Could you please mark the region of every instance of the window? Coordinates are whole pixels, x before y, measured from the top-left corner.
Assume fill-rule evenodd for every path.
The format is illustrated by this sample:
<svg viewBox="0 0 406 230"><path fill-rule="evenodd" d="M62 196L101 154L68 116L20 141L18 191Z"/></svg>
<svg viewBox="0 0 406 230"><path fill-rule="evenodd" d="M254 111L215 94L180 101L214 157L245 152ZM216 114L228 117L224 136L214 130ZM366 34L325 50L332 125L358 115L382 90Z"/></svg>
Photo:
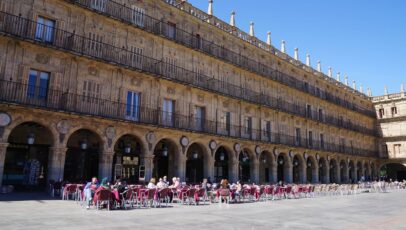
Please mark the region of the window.
<svg viewBox="0 0 406 230"><path fill-rule="evenodd" d="M83 96L84 96L82 100L84 102L93 103L97 103L97 101L100 97L100 84L96 83L92 81L84 81L83 88Z"/></svg>
<svg viewBox="0 0 406 230"><path fill-rule="evenodd" d="M320 145L321 149L324 149L324 134L320 133Z"/></svg>
<svg viewBox="0 0 406 230"><path fill-rule="evenodd" d="M205 124L205 109L204 107L196 106L195 109L195 115L196 113L195 121L195 125L196 129L200 131L204 130Z"/></svg>
<svg viewBox="0 0 406 230"><path fill-rule="evenodd" d="M389 155L388 154L388 146L389 145L386 144L382 145L382 150L385 156Z"/></svg>
<svg viewBox="0 0 406 230"><path fill-rule="evenodd" d="M392 107L391 110L391 114L393 118L397 113L397 107Z"/></svg>
<svg viewBox="0 0 406 230"><path fill-rule="evenodd" d="M177 72L176 62L177 62L176 60L168 57L164 58L166 59L166 71L168 75L169 73L169 76L176 76Z"/></svg>
<svg viewBox="0 0 406 230"><path fill-rule="evenodd" d="M311 105L307 105L306 108L306 115L308 118L312 118L312 112Z"/></svg>
<svg viewBox="0 0 406 230"><path fill-rule="evenodd" d="M104 12L105 12L106 8L107 0L91 0L91 8Z"/></svg>
<svg viewBox="0 0 406 230"><path fill-rule="evenodd" d="M55 23L55 21L53 20L47 19L43 17L39 16L37 19L36 32L35 36L36 40L40 40L47 43L52 43L54 39Z"/></svg>
<svg viewBox="0 0 406 230"><path fill-rule="evenodd" d="M196 34L196 45L195 45L197 49L202 49L202 39L200 35L201 34Z"/></svg>
<svg viewBox="0 0 406 230"><path fill-rule="evenodd" d="M383 118L383 117L385 114L384 109L382 108L380 109L379 110L379 118Z"/></svg>
<svg viewBox="0 0 406 230"><path fill-rule="evenodd" d="M102 36L98 35L94 33L90 33L89 31L89 40L87 40L88 46L88 48L92 54L99 56L102 54Z"/></svg>
<svg viewBox="0 0 406 230"><path fill-rule="evenodd" d="M271 141L271 122L269 121L265 121L264 134L264 138L265 136L267 141Z"/></svg>
<svg viewBox="0 0 406 230"><path fill-rule="evenodd" d="M304 89L307 93L309 90L309 85L306 81L304 84Z"/></svg>
<svg viewBox="0 0 406 230"><path fill-rule="evenodd" d="M300 128L296 128L295 133L296 131L296 136L295 145L299 146L301 143L301 132Z"/></svg>
<svg viewBox="0 0 406 230"><path fill-rule="evenodd" d="M142 63L143 49L132 46L131 47L130 58L129 58L131 62L131 66L139 68L142 68Z"/></svg>
<svg viewBox="0 0 406 230"><path fill-rule="evenodd" d="M46 99L47 97L49 82L49 73L35 70L30 70L28 80L28 82L27 97L31 99Z"/></svg>
<svg viewBox="0 0 406 230"><path fill-rule="evenodd" d="M319 109L318 113L319 115L319 121L324 121L324 118L323 109Z"/></svg>
<svg viewBox="0 0 406 230"><path fill-rule="evenodd" d="M167 34L170 39L176 39L176 24L168 22L167 26L168 26Z"/></svg>
<svg viewBox="0 0 406 230"><path fill-rule="evenodd" d="M140 93L136 92L129 91L127 92L126 111L126 119L135 121L139 121L140 111Z"/></svg>
<svg viewBox="0 0 406 230"><path fill-rule="evenodd" d="M245 129L245 133L251 135L252 133L252 117L245 117L244 123L245 123L244 125Z"/></svg>
<svg viewBox="0 0 406 230"><path fill-rule="evenodd" d="M174 115L175 101L170 99L164 99L163 104L163 110L162 119L163 125L172 126L174 125Z"/></svg>
<svg viewBox="0 0 406 230"><path fill-rule="evenodd" d="M313 133L314 132L310 131L308 133L308 143L309 147L313 147Z"/></svg>
<svg viewBox="0 0 406 230"><path fill-rule="evenodd" d="M316 87L316 96L320 97L321 96L320 92L320 88Z"/></svg>
<svg viewBox="0 0 406 230"><path fill-rule="evenodd" d="M138 26L143 27L144 27L145 14L145 10L134 5L132 5L132 10L131 19L132 23L133 23Z"/></svg>
<svg viewBox="0 0 406 230"><path fill-rule="evenodd" d="M229 112L224 112L224 113L221 119L222 121L222 125L224 125L224 127L227 133L227 135L230 135L231 127L231 113Z"/></svg>
<svg viewBox="0 0 406 230"><path fill-rule="evenodd" d="M400 154L401 154L401 144L394 144L394 152L395 156L393 157L395 157Z"/></svg>

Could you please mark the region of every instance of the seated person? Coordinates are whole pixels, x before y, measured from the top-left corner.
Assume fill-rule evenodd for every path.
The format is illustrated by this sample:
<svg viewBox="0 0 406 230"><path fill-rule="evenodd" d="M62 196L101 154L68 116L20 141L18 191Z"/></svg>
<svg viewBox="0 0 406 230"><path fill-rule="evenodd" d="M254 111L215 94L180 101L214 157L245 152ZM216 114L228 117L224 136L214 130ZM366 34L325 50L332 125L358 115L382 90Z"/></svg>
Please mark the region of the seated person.
<svg viewBox="0 0 406 230"><path fill-rule="evenodd" d="M85 185L84 190L84 194L85 200L87 203L87 207L85 208L89 209L90 207L90 203L91 203L96 190L98 189L100 185L99 186L98 179L95 177L93 177L91 182L89 182Z"/></svg>
<svg viewBox="0 0 406 230"><path fill-rule="evenodd" d="M162 178L159 178L159 182L157 184L157 188L160 189L167 188L167 185Z"/></svg>
<svg viewBox="0 0 406 230"><path fill-rule="evenodd" d="M156 181L155 178L151 178L150 181L147 186L148 189L154 189L158 186L155 185Z"/></svg>
<svg viewBox="0 0 406 230"><path fill-rule="evenodd" d="M116 183L113 185L113 189L116 189L120 194L124 192L126 190L124 185L122 183L120 179L117 179Z"/></svg>

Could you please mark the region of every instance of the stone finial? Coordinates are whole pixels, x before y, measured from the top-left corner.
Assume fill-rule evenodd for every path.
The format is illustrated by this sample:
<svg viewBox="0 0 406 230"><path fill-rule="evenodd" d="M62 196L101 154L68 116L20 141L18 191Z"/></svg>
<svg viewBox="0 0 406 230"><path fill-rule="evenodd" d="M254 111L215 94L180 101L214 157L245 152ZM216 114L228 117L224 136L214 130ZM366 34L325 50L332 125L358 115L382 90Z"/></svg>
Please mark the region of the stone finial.
<svg viewBox="0 0 406 230"><path fill-rule="evenodd" d="M353 89L356 90L356 83L354 79L353 82Z"/></svg>
<svg viewBox="0 0 406 230"><path fill-rule="evenodd" d="M297 60L300 58L297 56L299 56L298 52L298 48L295 48L294 51L294 59Z"/></svg>
<svg viewBox="0 0 406 230"><path fill-rule="evenodd" d="M370 88L367 89L368 92L367 93L369 97L372 97L372 92Z"/></svg>
<svg viewBox="0 0 406 230"><path fill-rule="evenodd" d="M337 72L336 79L339 83L341 81L340 76L340 72Z"/></svg>
<svg viewBox="0 0 406 230"><path fill-rule="evenodd" d="M310 54L306 54L306 65L310 67L311 65L310 58Z"/></svg>
<svg viewBox="0 0 406 230"><path fill-rule="evenodd" d="M235 21L235 11L233 11L231 12L230 25L234 27L236 26Z"/></svg>
<svg viewBox="0 0 406 230"><path fill-rule="evenodd" d="M317 71L320 72L322 71L321 66L321 62L319 59L317 62Z"/></svg>
<svg viewBox="0 0 406 230"><path fill-rule="evenodd" d="M404 85L405 84L401 83L400 90L401 93L405 92L404 91Z"/></svg>
<svg viewBox="0 0 406 230"><path fill-rule="evenodd" d="M208 13L208 15L212 16L213 14L213 0L209 0Z"/></svg>
<svg viewBox="0 0 406 230"><path fill-rule="evenodd" d="M384 86L384 95L388 95L388 90L387 86Z"/></svg>
<svg viewBox="0 0 406 230"><path fill-rule="evenodd" d="M363 91L363 87L364 86L360 85L359 90L361 93L365 93Z"/></svg>
<svg viewBox="0 0 406 230"><path fill-rule="evenodd" d="M285 42L286 41L282 40L281 45L281 52L284 53L286 52Z"/></svg>
<svg viewBox="0 0 406 230"><path fill-rule="evenodd" d="M250 22L250 28L249 35L253 37L255 36L254 29L254 22Z"/></svg>
<svg viewBox="0 0 406 230"><path fill-rule="evenodd" d="M332 78L332 67L329 66L328 69L328 77Z"/></svg>
<svg viewBox="0 0 406 230"><path fill-rule="evenodd" d="M271 32L269 30L267 33L267 44L270 45L272 44L271 36Z"/></svg>
<svg viewBox="0 0 406 230"><path fill-rule="evenodd" d="M345 76L345 85L348 86L349 86L348 76L346 74Z"/></svg>

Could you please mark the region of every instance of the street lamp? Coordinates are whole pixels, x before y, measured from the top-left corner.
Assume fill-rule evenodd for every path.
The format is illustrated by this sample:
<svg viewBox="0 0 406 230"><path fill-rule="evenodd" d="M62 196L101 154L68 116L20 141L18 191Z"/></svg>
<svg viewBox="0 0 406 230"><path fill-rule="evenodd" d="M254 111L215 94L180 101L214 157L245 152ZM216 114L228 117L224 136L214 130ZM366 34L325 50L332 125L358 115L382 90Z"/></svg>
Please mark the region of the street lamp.
<svg viewBox="0 0 406 230"><path fill-rule="evenodd" d="M88 148L88 144L87 140L83 140L80 144L80 148L83 150L86 150Z"/></svg>
<svg viewBox="0 0 406 230"><path fill-rule="evenodd" d="M193 152L193 157L194 159L198 159L198 152L196 151Z"/></svg>
<svg viewBox="0 0 406 230"><path fill-rule="evenodd" d="M165 157L169 156L168 155L168 149L165 144L162 149L162 155Z"/></svg>
<svg viewBox="0 0 406 230"><path fill-rule="evenodd" d="M225 157L225 156L224 152L221 152L220 155L220 161L224 161Z"/></svg>
<svg viewBox="0 0 406 230"><path fill-rule="evenodd" d="M128 154L131 152L131 145L129 144L127 144L124 149L124 152Z"/></svg>
<svg viewBox="0 0 406 230"><path fill-rule="evenodd" d="M279 164L281 165L284 164L284 161L281 157L279 160Z"/></svg>
<svg viewBox="0 0 406 230"><path fill-rule="evenodd" d="M28 133L27 140L28 145L33 145L35 141L35 135L32 133L30 133L29 135Z"/></svg>

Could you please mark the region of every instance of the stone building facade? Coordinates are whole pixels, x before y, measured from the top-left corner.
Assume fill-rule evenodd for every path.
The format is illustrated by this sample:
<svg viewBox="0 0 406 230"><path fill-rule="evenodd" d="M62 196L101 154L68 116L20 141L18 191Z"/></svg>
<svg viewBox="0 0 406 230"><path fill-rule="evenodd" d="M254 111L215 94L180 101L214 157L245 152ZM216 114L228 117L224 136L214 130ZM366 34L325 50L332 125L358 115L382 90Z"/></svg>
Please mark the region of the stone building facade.
<svg viewBox="0 0 406 230"><path fill-rule="evenodd" d="M140 183L152 177L176 176L190 183L200 182L205 176L217 181L222 178L263 183L283 180L287 182L334 182L341 183L376 177L380 160L375 110L369 97L311 67L309 63L303 63L255 37L252 31L248 34L194 7L185 1L153 0L51 0L22 1L0 0L0 183L34 185L46 184L50 180L84 181L93 176L112 179L120 177L135 183Z"/></svg>

